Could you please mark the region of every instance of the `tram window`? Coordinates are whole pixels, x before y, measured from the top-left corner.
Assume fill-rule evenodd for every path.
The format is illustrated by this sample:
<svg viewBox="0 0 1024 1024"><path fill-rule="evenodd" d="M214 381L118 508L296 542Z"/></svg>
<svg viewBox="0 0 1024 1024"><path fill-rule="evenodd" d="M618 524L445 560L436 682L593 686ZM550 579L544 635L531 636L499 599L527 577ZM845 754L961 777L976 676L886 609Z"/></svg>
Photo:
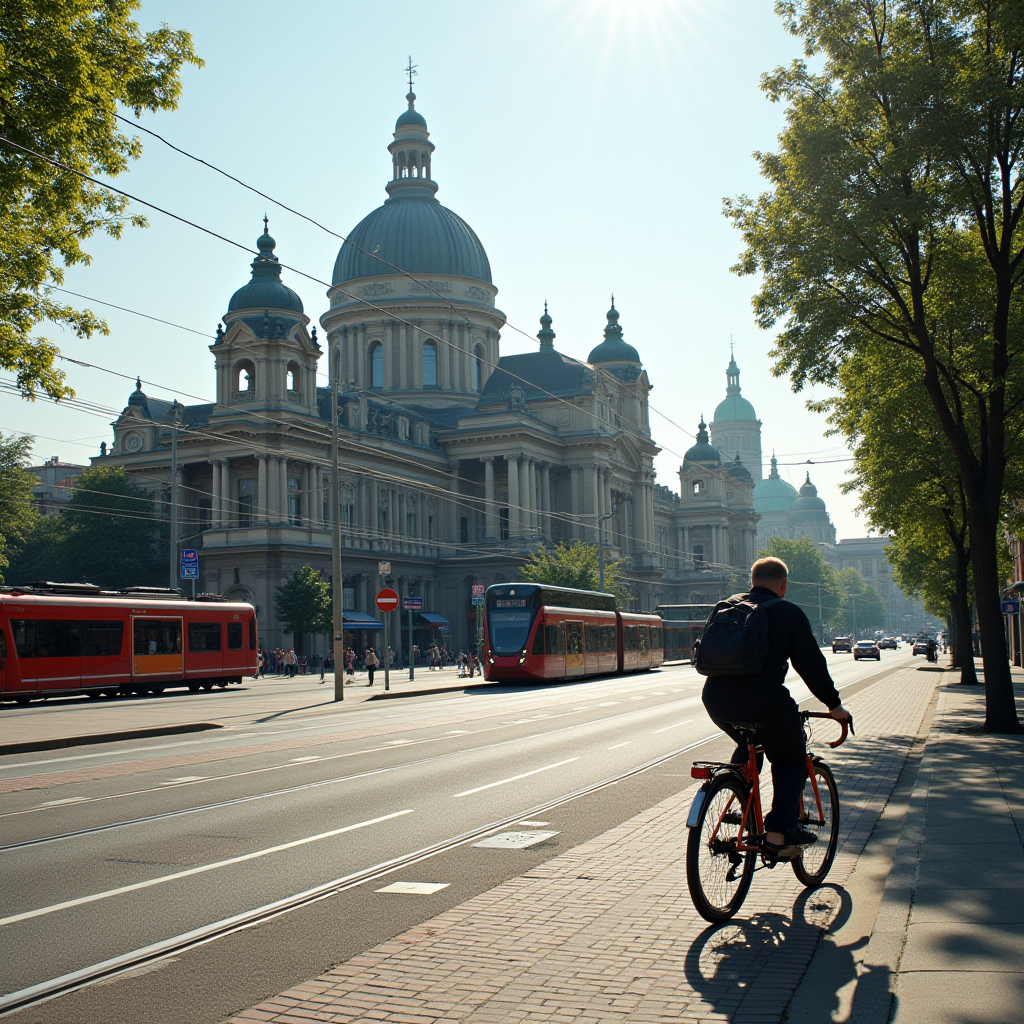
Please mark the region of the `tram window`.
<svg viewBox="0 0 1024 1024"><path fill-rule="evenodd" d="M83 656L116 656L121 654L123 634L123 622L117 621L87 621L82 624Z"/></svg>
<svg viewBox="0 0 1024 1024"><path fill-rule="evenodd" d="M11 619L10 623L12 631L14 644L19 658L33 657L35 642L35 620L23 620Z"/></svg>
<svg viewBox="0 0 1024 1024"><path fill-rule="evenodd" d="M189 622L188 627L188 643L190 652L219 652L221 648L221 630L219 622Z"/></svg>
<svg viewBox="0 0 1024 1024"><path fill-rule="evenodd" d="M249 620L249 650L255 650L257 646L256 620L254 618Z"/></svg>
<svg viewBox="0 0 1024 1024"><path fill-rule="evenodd" d="M232 621L227 623L227 630L228 650L235 651L243 650L243 630L241 622Z"/></svg>
<svg viewBox="0 0 1024 1024"><path fill-rule="evenodd" d="M597 654L600 648L599 639L599 631L600 627L596 626L586 625L584 628L585 649L588 654Z"/></svg>
<svg viewBox="0 0 1024 1024"><path fill-rule="evenodd" d="M624 626L623 631L623 645L625 651L637 651L639 646L638 633L638 626Z"/></svg>
<svg viewBox="0 0 1024 1024"><path fill-rule="evenodd" d="M47 657L77 657L81 655L80 623L66 620L11 620L11 624L16 648L20 658Z"/></svg>
<svg viewBox="0 0 1024 1024"><path fill-rule="evenodd" d="M616 653L616 632L615 627L610 625L600 627L601 633L601 646L600 648L603 653Z"/></svg>
<svg viewBox="0 0 1024 1024"><path fill-rule="evenodd" d="M651 627L651 646L653 650L659 650L663 649L663 627Z"/></svg>
<svg viewBox="0 0 1024 1024"><path fill-rule="evenodd" d="M181 620L140 619L134 619L133 648L135 656L182 654L182 625Z"/></svg>
<svg viewBox="0 0 1024 1024"><path fill-rule="evenodd" d="M6 668L6 656L7 658L6 640L3 632L0 628L0 669Z"/></svg>
<svg viewBox="0 0 1024 1024"><path fill-rule="evenodd" d="M531 650L531 654L537 656L543 655L544 651L544 625L539 625L535 632Z"/></svg>
<svg viewBox="0 0 1024 1024"><path fill-rule="evenodd" d="M638 627L638 646L641 654L647 654L649 650L649 627L645 626Z"/></svg>
<svg viewBox="0 0 1024 1024"><path fill-rule="evenodd" d="M565 623L566 647L566 651L567 655L579 655L583 653L583 632L581 623L571 622Z"/></svg>
<svg viewBox="0 0 1024 1024"><path fill-rule="evenodd" d="M565 647L564 628L559 624L554 625L547 625L545 628L545 654L552 655L560 656L565 654Z"/></svg>

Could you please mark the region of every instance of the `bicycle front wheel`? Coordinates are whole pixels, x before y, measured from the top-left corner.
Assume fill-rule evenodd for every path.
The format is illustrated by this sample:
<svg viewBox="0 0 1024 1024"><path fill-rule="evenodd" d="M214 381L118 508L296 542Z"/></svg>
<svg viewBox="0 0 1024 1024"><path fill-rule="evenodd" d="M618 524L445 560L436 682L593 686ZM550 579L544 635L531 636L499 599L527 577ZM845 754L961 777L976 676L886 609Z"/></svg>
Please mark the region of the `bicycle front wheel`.
<svg viewBox="0 0 1024 1024"><path fill-rule="evenodd" d="M806 886L816 886L822 883L830 870L837 850L840 818L840 809L838 792L834 777L829 767L822 762L815 762L813 766L818 798L810 776L806 776L801 800L799 825L818 835L818 842L812 846L805 848L800 856L791 862L796 877ZM820 814L818 803L820 799Z"/></svg>
<svg viewBox="0 0 1024 1024"><path fill-rule="evenodd" d="M710 783L697 823L690 828L687 845L686 864L688 887L695 907L705 920L716 923L728 920L738 911L749 889L755 865L756 853L737 850L744 809L748 796L748 789L736 776L722 775Z"/></svg>

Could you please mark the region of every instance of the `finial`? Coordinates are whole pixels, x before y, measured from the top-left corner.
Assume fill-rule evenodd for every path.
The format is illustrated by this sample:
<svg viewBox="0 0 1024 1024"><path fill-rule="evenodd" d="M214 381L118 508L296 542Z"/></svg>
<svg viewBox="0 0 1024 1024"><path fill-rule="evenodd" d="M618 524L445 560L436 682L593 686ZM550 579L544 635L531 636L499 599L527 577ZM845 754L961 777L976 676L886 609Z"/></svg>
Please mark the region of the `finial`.
<svg viewBox="0 0 1024 1024"><path fill-rule="evenodd" d="M142 392L141 391L141 380L140 376L137 375L136 384L136 391Z"/></svg>
<svg viewBox="0 0 1024 1024"><path fill-rule="evenodd" d="M556 335L551 328L552 319L548 311L547 301L545 299L544 308L544 313L540 319L542 329L537 336L540 342L542 348L553 348L553 341Z"/></svg>
<svg viewBox="0 0 1024 1024"><path fill-rule="evenodd" d="M264 227L264 233L267 234L269 233L268 228L268 217L266 212L263 219Z"/></svg>
<svg viewBox="0 0 1024 1024"><path fill-rule="evenodd" d="M734 362L734 343L733 336L734 335L730 334L730 352L731 358Z"/></svg>
<svg viewBox="0 0 1024 1024"><path fill-rule="evenodd" d="M612 291L611 296L611 308L615 309L615 303L614 294Z"/></svg>
<svg viewBox="0 0 1024 1024"><path fill-rule="evenodd" d="M409 54L408 63L405 70L407 76L409 91L406 97L408 101L410 110L414 107L415 95L413 91L413 77L418 74L418 65L414 65Z"/></svg>

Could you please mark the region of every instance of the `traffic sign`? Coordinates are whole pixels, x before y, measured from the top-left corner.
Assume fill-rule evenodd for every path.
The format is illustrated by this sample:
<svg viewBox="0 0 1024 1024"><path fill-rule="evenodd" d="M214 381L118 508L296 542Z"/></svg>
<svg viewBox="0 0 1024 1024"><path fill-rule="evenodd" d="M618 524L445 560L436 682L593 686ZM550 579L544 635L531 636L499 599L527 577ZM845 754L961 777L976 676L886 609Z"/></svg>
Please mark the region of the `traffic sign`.
<svg viewBox="0 0 1024 1024"><path fill-rule="evenodd" d="M390 575L391 571L391 565L390 561L378 561L378 571L379 575L384 576Z"/></svg>
<svg viewBox="0 0 1024 1024"><path fill-rule="evenodd" d="M481 598L484 596L486 587L482 584L474 584L472 587L472 597L475 598L479 597Z"/></svg>
<svg viewBox="0 0 1024 1024"><path fill-rule="evenodd" d="M402 606L404 610L411 611L422 611L423 607L423 597L418 597L409 596L402 599Z"/></svg>
<svg viewBox="0 0 1024 1024"><path fill-rule="evenodd" d="M399 596L396 591L390 588L384 588L377 593L375 599L375 603L378 609L382 612L391 612L397 608L399 600Z"/></svg>
<svg viewBox="0 0 1024 1024"><path fill-rule="evenodd" d="M471 598L471 602L473 606L482 606L485 602L485 598L482 596L475 596Z"/></svg>
<svg viewBox="0 0 1024 1024"><path fill-rule="evenodd" d="M180 579L198 579L199 575L198 557L198 553L196 549L182 549L180 557Z"/></svg>
<svg viewBox="0 0 1024 1024"><path fill-rule="evenodd" d="M1001 610L1003 614L1010 615L1015 615L1020 613L1019 600L1011 598L1002 600L1001 605Z"/></svg>

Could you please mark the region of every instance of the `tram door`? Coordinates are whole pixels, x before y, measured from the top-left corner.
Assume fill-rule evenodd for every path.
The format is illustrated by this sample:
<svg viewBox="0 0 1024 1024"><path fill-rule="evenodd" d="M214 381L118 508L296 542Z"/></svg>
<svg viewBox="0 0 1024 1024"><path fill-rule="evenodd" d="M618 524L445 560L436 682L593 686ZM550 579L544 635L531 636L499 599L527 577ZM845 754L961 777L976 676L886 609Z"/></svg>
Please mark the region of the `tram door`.
<svg viewBox="0 0 1024 1024"><path fill-rule="evenodd" d="M133 648L132 671L133 677L183 675L182 617L162 618L148 617L133 617Z"/></svg>
<svg viewBox="0 0 1024 1024"><path fill-rule="evenodd" d="M0 693L6 692L7 688L7 652L5 636L2 627L0 627Z"/></svg>
<svg viewBox="0 0 1024 1024"><path fill-rule="evenodd" d="M564 623L566 642L566 677L583 675L584 671L583 621L567 621Z"/></svg>

